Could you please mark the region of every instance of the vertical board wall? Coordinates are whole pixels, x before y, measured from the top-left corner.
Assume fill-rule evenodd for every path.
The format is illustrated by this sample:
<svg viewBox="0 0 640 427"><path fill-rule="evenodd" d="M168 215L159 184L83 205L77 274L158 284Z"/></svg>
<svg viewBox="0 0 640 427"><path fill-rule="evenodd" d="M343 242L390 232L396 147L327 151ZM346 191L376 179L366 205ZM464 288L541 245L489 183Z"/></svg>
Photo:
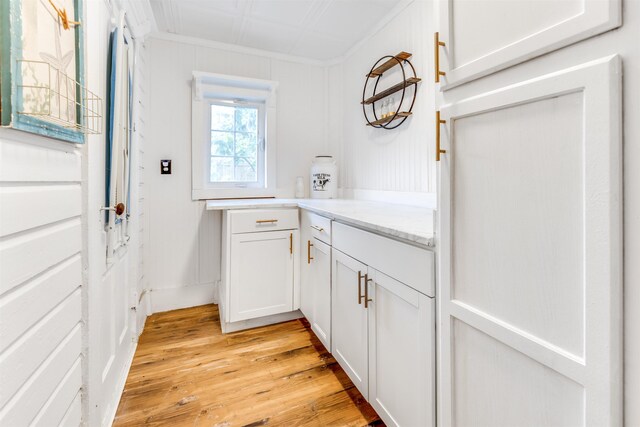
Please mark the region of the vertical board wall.
<svg viewBox="0 0 640 427"><path fill-rule="evenodd" d="M435 193L435 184L434 101L434 89L432 63L431 1L415 1L410 4L375 34L360 44L340 63L329 67L329 143L333 154L338 155L340 162L340 187L346 190L345 196L350 196L348 190L361 190L416 193ZM394 130L377 129L367 126L360 103L367 73L378 59L384 56L397 54L403 51L413 53L411 61L416 70L417 77L422 79L418 86L416 100L411 118ZM381 79L379 92L402 79L398 67L394 67ZM400 99L401 91L392 96L397 103ZM373 86L375 79L369 79L369 87ZM407 96L414 90L408 89ZM381 107L376 103L378 112Z"/></svg>
<svg viewBox="0 0 640 427"><path fill-rule="evenodd" d="M234 52L186 41L151 38L149 42L149 123L144 158L144 204L147 213L148 249L145 253L145 278L151 286L151 303L153 312L164 311L214 302L216 284L220 278L221 214L204 211L204 201L192 201L191 196L191 80L193 70L278 81L277 110L277 196L293 197L296 176L303 176L307 185L310 166L314 155L326 154L326 80L325 69L317 65L283 60L265 56ZM172 175L160 175L160 159L172 159Z"/></svg>

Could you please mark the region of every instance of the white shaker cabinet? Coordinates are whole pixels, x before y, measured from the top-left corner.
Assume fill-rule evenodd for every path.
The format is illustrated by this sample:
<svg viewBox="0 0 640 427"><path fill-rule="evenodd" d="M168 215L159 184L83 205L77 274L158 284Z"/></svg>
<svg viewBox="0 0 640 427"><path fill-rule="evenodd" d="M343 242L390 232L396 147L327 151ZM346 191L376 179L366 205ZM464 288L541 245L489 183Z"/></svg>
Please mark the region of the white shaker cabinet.
<svg viewBox="0 0 640 427"><path fill-rule="evenodd" d="M331 350L331 223L330 219L320 216L306 210L301 210L301 230L302 240L301 250L303 254L301 269L301 310L309 322L313 331L327 349Z"/></svg>
<svg viewBox="0 0 640 427"><path fill-rule="evenodd" d="M364 276L368 270L366 265L333 248L332 255L333 262L332 267L332 354L364 397L368 400L368 316L363 304L364 294Z"/></svg>
<svg viewBox="0 0 640 427"><path fill-rule="evenodd" d="M300 210L300 251L301 255L300 278L300 309L309 322L312 322L313 312L313 301L312 264L313 254L312 256L313 240L310 225L310 213L305 210Z"/></svg>
<svg viewBox="0 0 640 427"><path fill-rule="evenodd" d="M331 247L327 244L313 237L311 268L311 280L313 304L312 305L312 317L310 321L311 327L313 331L327 349L331 349Z"/></svg>
<svg viewBox="0 0 640 427"><path fill-rule="evenodd" d="M382 273L370 268L367 275L370 280L369 294L371 299L368 303L369 369L369 402L388 426L435 426L435 389L434 385L435 365L434 343L435 339L435 304L434 300Z"/></svg>
<svg viewBox="0 0 640 427"><path fill-rule="evenodd" d="M621 0L571 0L550 2L535 0L501 1L437 0L436 4L438 20L436 26L440 40L444 45L434 46L435 54L440 59L439 70L446 74L439 78L443 90L478 78L617 27L621 24Z"/></svg>
<svg viewBox="0 0 640 427"><path fill-rule="evenodd" d="M293 310L294 256L292 248L297 242L298 230L286 230L254 233L233 234L231 244L231 291L230 318L232 322L266 316L286 312Z"/></svg>
<svg viewBox="0 0 640 427"><path fill-rule="evenodd" d="M434 273L432 252L338 223L334 223L334 247L332 251L332 343L333 355L363 395L370 403L388 426L435 426L435 303L433 298L417 290L433 290ZM397 279L392 276L405 278L412 286Z"/></svg>
<svg viewBox="0 0 640 427"><path fill-rule="evenodd" d="M483 425L488 426L620 426L622 419L622 238L621 58L612 56L575 66L442 106L444 156L440 162L439 323L439 426Z"/></svg>
<svg viewBox="0 0 640 427"><path fill-rule="evenodd" d="M223 218L223 277L220 293L221 321L224 332L258 326L299 317L299 246L298 213L297 209L253 209L251 210L233 210L226 212Z"/></svg>

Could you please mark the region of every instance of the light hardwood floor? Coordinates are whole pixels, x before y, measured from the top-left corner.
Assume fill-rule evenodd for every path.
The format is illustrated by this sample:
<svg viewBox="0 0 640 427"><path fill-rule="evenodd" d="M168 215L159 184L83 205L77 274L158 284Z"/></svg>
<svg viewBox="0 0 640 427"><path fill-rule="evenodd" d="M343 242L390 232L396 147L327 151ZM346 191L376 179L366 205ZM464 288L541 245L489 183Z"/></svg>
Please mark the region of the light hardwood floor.
<svg viewBox="0 0 640 427"><path fill-rule="evenodd" d="M311 331L306 320L296 320L260 328L223 335L220 328L217 305L207 305L198 307L156 314L149 317L139 343L118 409L114 426L162 425L183 426L250 426L275 425L346 426L383 425L376 413L357 390L344 372Z"/></svg>

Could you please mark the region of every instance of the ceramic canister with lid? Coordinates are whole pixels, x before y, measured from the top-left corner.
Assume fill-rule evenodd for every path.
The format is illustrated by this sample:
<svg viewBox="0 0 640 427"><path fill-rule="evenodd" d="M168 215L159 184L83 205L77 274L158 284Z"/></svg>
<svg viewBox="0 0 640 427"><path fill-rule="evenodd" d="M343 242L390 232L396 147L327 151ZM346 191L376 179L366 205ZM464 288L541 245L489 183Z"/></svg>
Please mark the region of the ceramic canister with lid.
<svg viewBox="0 0 640 427"><path fill-rule="evenodd" d="M312 163L310 177L310 190L311 198L328 199L337 197L337 182L338 178L337 173L337 165L335 160L330 156L316 156Z"/></svg>

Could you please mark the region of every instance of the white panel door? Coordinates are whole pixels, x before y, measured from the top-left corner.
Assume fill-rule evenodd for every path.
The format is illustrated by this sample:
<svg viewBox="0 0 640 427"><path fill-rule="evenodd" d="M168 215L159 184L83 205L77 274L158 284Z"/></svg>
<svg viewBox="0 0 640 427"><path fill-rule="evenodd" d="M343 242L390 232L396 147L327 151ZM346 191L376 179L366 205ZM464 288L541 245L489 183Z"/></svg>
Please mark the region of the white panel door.
<svg viewBox="0 0 640 427"><path fill-rule="evenodd" d="M369 285L369 295L372 300L368 303L369 319L369 402L384 421L387 426L427 427L435 425L435 303L433 299L382 273L369 268L369 278L373 279Z"/></svg>
<svg viewBox="0 0 640 427"><path fill-rule="evenodd" d="M293 307L294 273L295 249L298 242L298 230L286 230L269 232L237 234L232 235L230 262L231 266L230 285L230 318L232 322L292 311Z"/></svg>
<svg viewBox="0 0 640 427"><path fill-rule="evenodd" d="M339 251L332 249L332 291L331 295L332 329L332 354L364 397L368 399L368 338L367 311L364 307L362 295L364 295L364 276L367 271L367 266Z"/></svg>
<svg viewBox="0 0 640 427"><path fill-rule="evenodd" d="M451 104L441 110L445 121L443 147L447 152L440 163L440 189L439 348L440 354L439 423L443 426L621 426L622 401L621 326L621 63L615 55Z"/></svg>
<svg viewBox="0 0 640 427"><path fill-rule="evenodd" d="M311 276L313 291L313 316L310 322L313 331L328 350L331 350L331 247L315 238L313 240L313 258L312 263Z"/></svg>
<svg viewBox="0 0 640 427"><path fill-rule="evenodd" d="M445 89L467 82L617 27L621 25L621 0L528 0L506 1L484 0L440 0L435 3L439 10L435 13L439 20L436 27L445 46L438 48L441 62L440 69L447 74L441 78L441 88Z"/></svg>

